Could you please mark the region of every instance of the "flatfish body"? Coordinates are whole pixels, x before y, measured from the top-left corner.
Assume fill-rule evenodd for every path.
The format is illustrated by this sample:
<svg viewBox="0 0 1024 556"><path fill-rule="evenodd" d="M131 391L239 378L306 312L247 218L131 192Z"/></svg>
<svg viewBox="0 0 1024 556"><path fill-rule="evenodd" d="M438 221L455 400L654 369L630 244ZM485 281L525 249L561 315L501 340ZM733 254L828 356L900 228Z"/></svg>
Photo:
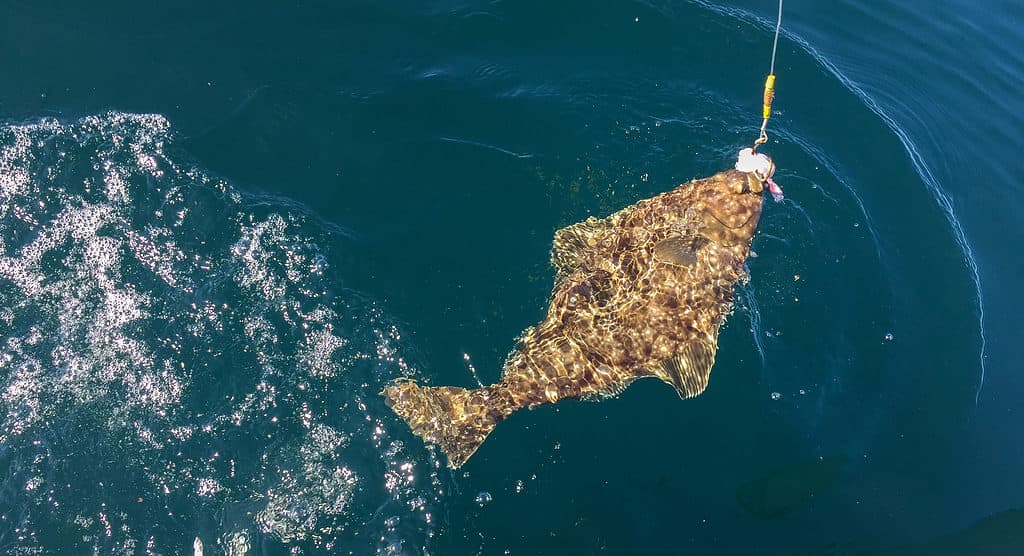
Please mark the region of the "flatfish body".
<svg viewBox="0 0 1024 556"><path fill-rule="evenodd" d="M763 187L770 174L730 170L707 178L694 180L655 197L640 201L604 219L592 218L556 231L551 256L557 273L547 315L541 323L524 331L505 363L502 381L482 388L424 387L409 379L400 379L383 391L391 408L424 440L441 446L452 468L459 468L477 449L495 425L517 410L573 398L601 399L618 394L637 378L656 377L673 386L682 399L698 396L707 386L716 354L718 330L733 307L734 284L746 278L745 263L762 208Z"/></svg>

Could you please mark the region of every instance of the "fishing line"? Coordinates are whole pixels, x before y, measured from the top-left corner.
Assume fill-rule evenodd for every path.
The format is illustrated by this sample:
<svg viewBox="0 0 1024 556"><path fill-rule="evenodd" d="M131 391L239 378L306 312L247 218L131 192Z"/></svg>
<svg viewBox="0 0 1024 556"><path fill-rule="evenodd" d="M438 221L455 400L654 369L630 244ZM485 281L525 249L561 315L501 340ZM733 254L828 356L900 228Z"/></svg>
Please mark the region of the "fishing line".
<svg viewBox="0 0 1024 556"><path fill-rule="evenodd" d="M777 46L780 32L783 4L783 0L779 0L779 4L777 20L771 58L770 70L769 74L774 74Z"/></svg>
<svg viewBox="0 0 1024 556"><path fill-rule="evenodd" d="M779 0L777 21L775 31L771 59L770 70L765 82L763 97L763 110L762 114L763 118L759 137L755 142L752 148L752 152L756 152L757 147L767 142L768 138L766 131L767 123L771 116L771 108L775 93L774 89L775 85L775 66L778 40L780 34L783 4L783 0Z"/></svg>

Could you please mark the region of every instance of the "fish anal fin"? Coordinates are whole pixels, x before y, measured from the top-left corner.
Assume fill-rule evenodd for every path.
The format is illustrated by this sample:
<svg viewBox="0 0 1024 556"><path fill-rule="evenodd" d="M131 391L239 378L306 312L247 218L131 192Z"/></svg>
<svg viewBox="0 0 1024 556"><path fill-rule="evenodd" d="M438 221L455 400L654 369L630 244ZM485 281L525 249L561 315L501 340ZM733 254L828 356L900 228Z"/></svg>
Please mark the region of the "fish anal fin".
<svg viewBox="0 0 1024 556"><path fill-rule="evenodd" d="M673 357L663 361L652 372L658 377L675 388L680 398L687 399L700 395L707 387L716 352L716 346L705 340L695 339L685 342Z"/></svg>
<svg viewBox="0 0 1024 556"><path fill-rule="evenodd" d="M601 401L607 399L616 397L626 390L636 377L624 377L620 380L612 382L600 388L590 389L582 394L581 399L585 401Z"/></svg>
<svg viewBox="0 0 1024 556"><path fill-rule="evenodd" d="M552 245L551 258L552 263L560 273L571 273L582 265L584 251L596 245L600 234L607 226L607 222L594 217L590 217L584 221L563 228L556 231Z"/></svg>

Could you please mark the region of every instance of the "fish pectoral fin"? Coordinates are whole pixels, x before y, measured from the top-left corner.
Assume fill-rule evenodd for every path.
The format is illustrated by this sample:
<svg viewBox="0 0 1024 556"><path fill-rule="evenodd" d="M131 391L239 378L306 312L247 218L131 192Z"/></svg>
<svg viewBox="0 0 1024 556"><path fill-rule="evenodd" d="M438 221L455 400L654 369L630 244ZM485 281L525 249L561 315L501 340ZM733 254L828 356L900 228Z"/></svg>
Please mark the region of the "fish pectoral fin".
<svg viewBox="0 0 1024 556"><path fill-rule="evenodd" d="M674 387L681 399L687 399L700 395L707 387L717 348L714 344L704 340L695 339L686 342L674 357L661 362L660 366L652 370L656 376Z"/></svg>
<svg viewBox="0 0 1024 556"><path fill-rule="evenodd" d="M592 216L586 220L566 227L556 231L553 242L551 256L551 261L560 274L569 274L581 266L585 250L597 244L597 237L608 225L605 220L600 220Z"/></svg>
<svg viewBox="0 0 1024 556"><path fill-rule="evenodd" d="M697 249L699 249L700 243L696 238L686 238L677 236L664 239L655 244L653 251L654 257L660 262L682 266L688 266L697 262Z"/></svg>

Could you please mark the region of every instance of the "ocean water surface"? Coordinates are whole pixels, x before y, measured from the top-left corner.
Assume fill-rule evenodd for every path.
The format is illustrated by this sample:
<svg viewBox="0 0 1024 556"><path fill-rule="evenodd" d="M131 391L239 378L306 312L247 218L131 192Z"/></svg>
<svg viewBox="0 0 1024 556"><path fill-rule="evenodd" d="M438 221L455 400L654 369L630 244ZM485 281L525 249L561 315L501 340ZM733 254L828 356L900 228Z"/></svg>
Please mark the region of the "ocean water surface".
<svg viewBox="0 0 1024 556"><path fill-rule="evenodd" d="M501 425L464 468L448 470L442 453L420 441L382 402L380 388L398 377L465 386L496 381L516 335L543 316L554 273L548 261L553 231L732 166L737 151L755 138L777 4L739 0L728 2L310 2L254 4L243 10L204 4L8 5L0 41L10 61L0 98L0 549L9 554L192 554L201 543L205 554L1015 554L1023 552L1024 384L1016 351L1020 338L1021 147L1024 13L1018 2L787 1L779 47L777 96L768 145L786 201L766 203L748 267L752 280L738 290L707 392L684 403L660 381L642 381L603 403L569 402L517 413Z"/></svg>

